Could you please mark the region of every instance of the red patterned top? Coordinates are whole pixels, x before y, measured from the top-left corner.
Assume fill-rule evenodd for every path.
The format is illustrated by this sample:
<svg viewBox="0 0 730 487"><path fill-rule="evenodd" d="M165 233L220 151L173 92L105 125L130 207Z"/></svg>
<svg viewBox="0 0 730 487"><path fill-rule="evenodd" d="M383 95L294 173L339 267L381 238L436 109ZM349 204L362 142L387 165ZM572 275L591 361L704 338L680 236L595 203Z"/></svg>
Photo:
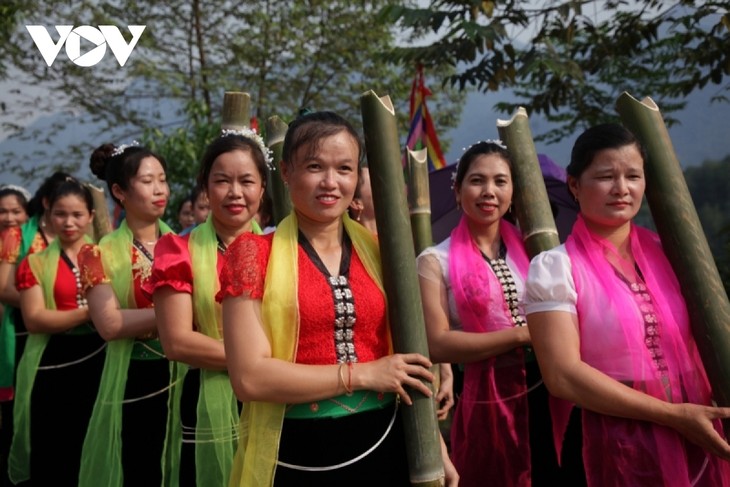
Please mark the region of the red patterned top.
<svg viewBox="0 0 730 487"><path fill-rule="evenodd" d="M4 230L0 234L0 261L12 264L17 264L22 240L22 236L21 227L11 227ZM29 253L34 253L45 249L47 245L41 233L37 231L30 246Z"/></svg>
<svg viewBox="0 0 730 487"><path fill-rule="evenodd" d="M87 244L83 246L78 255L78 262L81 273L81 279L84 292L93 287L100 284L110 284L110 279L106 275L103 266L101 252L98 245ZM149 297L143 291L143 285L150 279L152 264L136 247L131 246L130 251L130 256L132 263L132 271L135 303L138 309L151 308L153 304Z"/></svg>
<svg viewBox="0 0 730 487"><path fill-rule="evenodd" d="M334 333L335 329L334 297L325 276L320 272L300 245L298 249L298 303L300 319L296 362L304 364L333 364L337 362ZM371 279L353 246L348 280L352 291L356 318L354 329L354 343L358 361L363 362L372 361L387 355L389 351L389 344L387 335L385 298L375 282ZM246 295L253 299L262 299L266 274L274 234L260 236L246 234L237 239L227 250L229 263L221 274L221 290L217 297L219 301L226 297Z"/></svg>
<svg viewBox="0 0 730 487"><path fill-rule="evenodd" d="M72 271L63 260L59 258L56 279L54 286L54 298L57 310L70 310L78 308L77 299L77 289L75 277ZM15 278L16 288L20 291L26 290L36 285L40 284L31 269L26 257L21 262L17 269Z"/></svg>

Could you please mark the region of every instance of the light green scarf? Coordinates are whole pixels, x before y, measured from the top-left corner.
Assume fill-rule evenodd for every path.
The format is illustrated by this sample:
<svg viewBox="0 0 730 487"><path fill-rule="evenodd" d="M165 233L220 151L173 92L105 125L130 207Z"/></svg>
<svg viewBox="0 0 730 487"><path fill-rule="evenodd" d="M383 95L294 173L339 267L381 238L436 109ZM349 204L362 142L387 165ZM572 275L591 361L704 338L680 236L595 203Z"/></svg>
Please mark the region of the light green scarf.
<svg viewBox="0 0 730 487"><path fill-rule="evenodd" d="M135 342L135 338L123 338L108 342L99 389L83 445L79 478L79 487L94 487L98 486L123 487L122 440L122 408L131 354ZM104 272L108 278L122 309L133 309L137 307L134 296L134 291L131 256L130 252L133 244L133 235L124 219L118 229L105 237L99 242ZM169 233L171 229L162 221L158 221L161 234Z"/></svg>
<svg viewBox="0 0 730 487"><path fill-rule="evenodd" d="M237 403L227 372L200 369L200 389L197 410L195 461L197 486L222 486L228 482L237 442L235 437L239 416ZM216 233L210 216L207 221L195 228L190 234L189 245L193 279L193 320L202 334L222 341L220 326L222 322L220 305L214 300L219 287L219 279L216 271L218 255ZM182 388L176 387L170 397L170 417L168 428L165 462L172 467L169 479L163 480L163 485L179 486L179 468L182 433L180 415ZM184 364L176 364L171 374L172 380L183 381L188 367ZM263 233L255 220L251 220L253 234ZM170 471L166 465L162 472Z"/></svg>
<svg viewBox="0 0 730 487"><path fill-rule="evenodd" d="M24 352L18 365L16 381L16 394L13 411L14 419L14 432L8 459L8 472L11 480L14 484L30 479L30 453L31 449L30 434L31 395L36 375L43 354L51 334L39 333L29 333ZM46 309L55 310L54 290L61 249L57 238L45 250L28 256L28 262L31 270L42 290Z"/></svg>
<svg viewBox="0 0 730 487"><path fill-rule="evenodd" d="M0 388L12 387L14 382L16 349L16 330L14 318L16 308L5 304L5 307L0 325ZM18 264L27 254L38 230L38 215L34 216L21 227L21 243L18 260Z"/></svg>

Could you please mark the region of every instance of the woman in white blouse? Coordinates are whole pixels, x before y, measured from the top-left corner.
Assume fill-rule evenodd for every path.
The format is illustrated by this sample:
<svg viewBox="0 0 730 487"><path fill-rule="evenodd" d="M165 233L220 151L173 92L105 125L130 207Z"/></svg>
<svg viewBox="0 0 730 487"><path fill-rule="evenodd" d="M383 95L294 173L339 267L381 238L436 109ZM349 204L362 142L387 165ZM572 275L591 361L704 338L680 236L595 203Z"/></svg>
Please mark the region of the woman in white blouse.
<svg viewBox="0 0 730 487"><path fill-rule="evenodd" d="M617 124L603 124L587 130L576 140L568 169L568 186L580 205L581 213L566 244L538 256L531 262L525 294L526 311L533 344L548 390L566 401L553 403L554 430L563 431L572 402L583 408L583 457L589 486L730 486L730 463L730 447L723 437L719 418L730 417L730 408L711 408L711 391L689 327L686 307L675 276L656 235L633 224L644 194L644 150L632 133Z"/></svg>
<svg viewBox="0 0 730 487"><path fill-rule="evenodd" d="M418 265L430 354L433 361L464 364L464 384L451 427L452 460L459 473L461 486L482 485L487 477L494 486L529 486L539 477L543 485L559 485L557 461L552 446L548 416L535 416L547 410L547 393L539 386L540 376L534 358L525 348L531 343L520 301L529 262L518 229L504 219L511 207L513 190L510 155L499 140L476 143L466 151L459 162L454 187L457 204L464 210L460 223L447 240L424 251L419 257Z"/></svg>

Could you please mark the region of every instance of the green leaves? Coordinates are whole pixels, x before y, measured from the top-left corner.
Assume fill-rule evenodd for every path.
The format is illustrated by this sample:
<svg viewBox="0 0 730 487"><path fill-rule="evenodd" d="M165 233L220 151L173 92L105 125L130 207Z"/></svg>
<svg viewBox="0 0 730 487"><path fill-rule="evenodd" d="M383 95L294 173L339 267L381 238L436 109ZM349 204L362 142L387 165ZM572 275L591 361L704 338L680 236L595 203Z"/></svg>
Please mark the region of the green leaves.
<svg viewBox="0 0 730 487"><path fill-rule="evenodd" d="M499 104L497 109L510 112L518 105L524 106L532 113L540 113L561 126L539 137L546 140L556 140L581 128L597 123L614 119L613 102L622 91L652 96L660 105L665 116L681 106L686 95L711 83L719 85L719 94L730 90L727 77L730 72L730 15L727 2L672 2L660 0L629 2L623 0L597 1L549 1L536 4L516 1L433 0L428 8L393 7L387 14L401 28L412 32L411 41L419 43L419 47L402 47L394 51L394 58L404 62L417 62L432 66L455 66L458 70L444 81L461 89L474 87L482 91L514 90L520 98L515 104ZM424 46L423 39L427 34L429 40ZM726 99L725 95L717 95L718 100Z"/></svg>

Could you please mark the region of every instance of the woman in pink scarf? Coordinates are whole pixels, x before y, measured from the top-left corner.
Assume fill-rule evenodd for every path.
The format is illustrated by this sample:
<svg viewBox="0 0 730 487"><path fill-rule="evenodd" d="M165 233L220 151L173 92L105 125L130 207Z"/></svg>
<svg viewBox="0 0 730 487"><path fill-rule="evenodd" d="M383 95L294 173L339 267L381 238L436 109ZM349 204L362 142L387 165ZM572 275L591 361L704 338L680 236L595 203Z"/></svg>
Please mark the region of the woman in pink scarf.
<svg viewBox="0 0 730 487"><path fill-rule="evenodd" d="M530 486L536 463L544 485L557 485L557 463L550 439L549 417L539 421L532 414L547 410L547 400L531 412L532 390L537 388L545 396L536 365L524 348L530 345L530 337L519 301L529 263L518 229L503 218L510 209L513 191L510 156L499 140L476 143L466 151L459 162L454 185L457 203L463 210L461 221L448 239L436 246L425 250L419 257L419 273L430 352L433 362L465 363L463 391L457 405L451 431L452 460L460 476L460 486ZM534 427L541 424L547 431L541 435L535 433Z"/></svg>
<svg viewBox="0 0 730 487"><path fill-rule="evenodd" d="M619 125L607 124L590 128L577 139L567 171L569 187L582 211L566 244L536 257L531 264L525 294L530 332L546 385L552 394L564 400L551 404L558 447L572 402L583 408L583 457L589 486L677 486L730 486L730 447L724 439L719 419L730 416L730 408L711 408L711 391L690 330L686 307L677 280L656 235L631 223L639 209L644 192L644 152L634 135Z"/></svg>

